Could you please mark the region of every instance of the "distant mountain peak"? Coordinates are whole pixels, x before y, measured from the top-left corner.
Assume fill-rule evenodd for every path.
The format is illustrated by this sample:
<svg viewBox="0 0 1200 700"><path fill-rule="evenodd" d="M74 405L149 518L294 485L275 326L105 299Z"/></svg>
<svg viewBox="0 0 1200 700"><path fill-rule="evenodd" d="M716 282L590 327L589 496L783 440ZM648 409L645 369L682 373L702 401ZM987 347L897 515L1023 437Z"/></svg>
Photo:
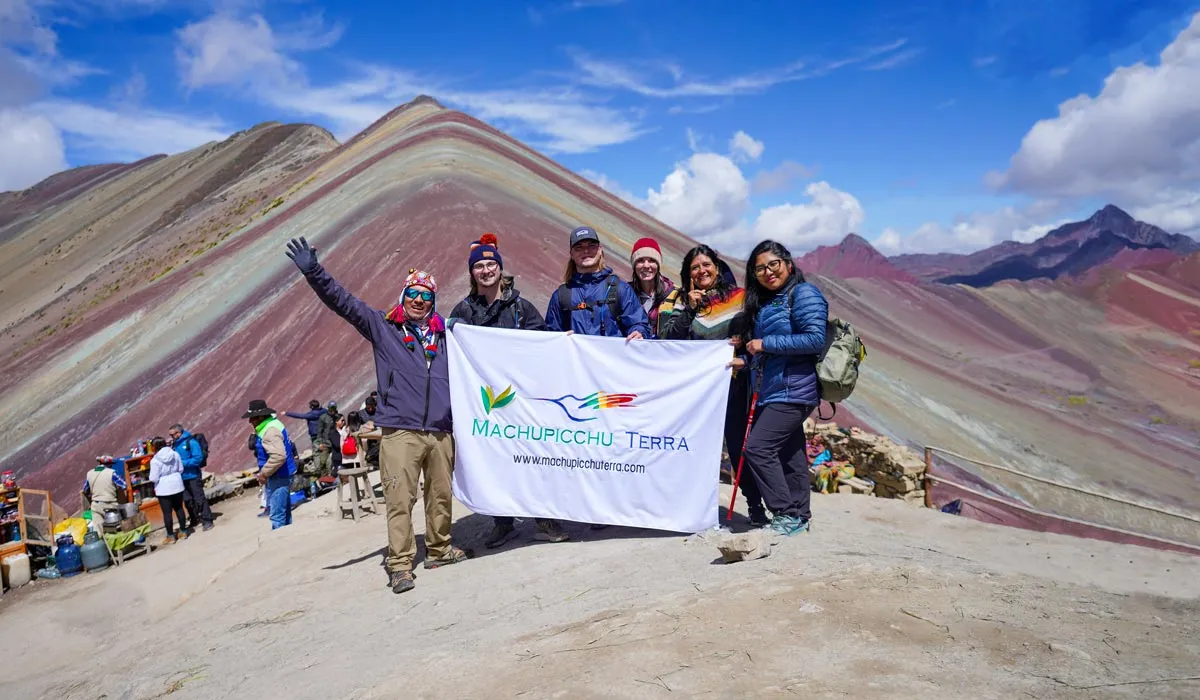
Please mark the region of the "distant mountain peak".
<svg viewBox="0 0 1200 700"><path fill-rule="evenodd" d="M838 245L820 246L795 260L803 271L835 277L848 278L876 278L915 282L914 278L897 268L868 241L855 233L849 233Z"/></svg>
<svg viewBox="0 0 1200 700"><path fill-rule="evenodd" d="M877 253L878 252L871 243L862 237L855 233L848 233L838 246L843 249L868 249Z"/></svg>
<svg viewBox="0 0 1200 700"><path fill-rule="evenodd" d="M1087 221L1098 229L1106 229L1118 231L1133 226L1138 223L1132 216L1120 208L1112 204L1107 204L1091 216Z"/></svg>

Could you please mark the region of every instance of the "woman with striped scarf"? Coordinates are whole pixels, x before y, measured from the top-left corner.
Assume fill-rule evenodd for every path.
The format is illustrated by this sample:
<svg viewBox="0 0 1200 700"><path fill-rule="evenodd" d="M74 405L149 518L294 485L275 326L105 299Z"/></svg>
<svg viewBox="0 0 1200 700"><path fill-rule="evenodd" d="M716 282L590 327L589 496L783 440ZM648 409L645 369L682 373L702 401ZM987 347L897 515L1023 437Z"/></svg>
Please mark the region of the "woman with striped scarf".
<svg viewBox="0 0 1200 700"><path fill-rule="evenodd" d="M732 340L736 353L743 353L741 332L736 323L743 308L744 290L738 286L730 268L711 247L701 244L690 250L683 259L680 275L681 285L669 294L659 309L660 338L668 339L717 340ZM738 359L732 376L724 429L726 446L732 466L736 466L740 459L748 414L750 396L747 371L742 360ZM769 523L757 486L752 479L741 479L740 487L747 501L752 524L761 527Z"/></svg>

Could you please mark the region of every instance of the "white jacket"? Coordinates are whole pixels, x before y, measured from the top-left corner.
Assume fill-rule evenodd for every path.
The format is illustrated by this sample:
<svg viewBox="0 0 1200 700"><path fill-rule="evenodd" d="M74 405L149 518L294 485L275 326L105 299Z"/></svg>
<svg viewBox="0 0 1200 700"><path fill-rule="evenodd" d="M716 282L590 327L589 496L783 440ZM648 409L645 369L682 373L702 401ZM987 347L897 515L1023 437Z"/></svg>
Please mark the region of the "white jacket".
<svg viewBox="0 0 1200 700"><path fill-rule="evenodd" d="M182 461L177 452L169 446L165 446L154 454L151 461L149 478L155 485L155 495L160 496L167 496L182 493L184 489L182 476L183 468Z"/></svg>

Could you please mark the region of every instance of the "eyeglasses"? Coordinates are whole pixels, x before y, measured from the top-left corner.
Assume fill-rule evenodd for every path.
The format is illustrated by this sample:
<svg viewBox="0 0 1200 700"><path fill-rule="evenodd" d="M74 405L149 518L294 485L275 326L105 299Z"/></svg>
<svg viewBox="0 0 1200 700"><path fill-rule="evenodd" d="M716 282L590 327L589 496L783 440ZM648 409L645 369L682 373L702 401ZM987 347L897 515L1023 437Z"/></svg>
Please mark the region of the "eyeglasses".
<svg viewBox="0 0 1200 700"><path fill-rule="evenodd" d="M761 276L765 274L769 271L772 273L778 273L782 268L784 260L777 258L770 261L765 265L756 265L753 269L755 276Z"/></svg>
<svg viewBox="0 0 1200 700"><path fill-rule="evenodd" d="M492 271L498 269L499 265L494 261L480 261L473 266L473 270L478 271Z"/></svg>
<svg viewBox="0 0 1200 700"><path fill-rule="evenodd" d="M410 287L403 292L406 299L413 300L417 299L418 297L425 302L432 302L434 295L432 292L419 290L414 287Z"/></svg>

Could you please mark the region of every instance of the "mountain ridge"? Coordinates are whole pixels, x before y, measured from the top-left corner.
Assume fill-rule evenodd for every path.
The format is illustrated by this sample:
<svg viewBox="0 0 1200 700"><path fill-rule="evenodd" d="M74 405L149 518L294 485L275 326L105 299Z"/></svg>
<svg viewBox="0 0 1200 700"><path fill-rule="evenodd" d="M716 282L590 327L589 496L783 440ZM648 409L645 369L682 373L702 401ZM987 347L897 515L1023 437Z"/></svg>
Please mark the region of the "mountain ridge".
<svg viewBox="0 0 1200 700"><path fill-rule="evenodd" d="M1165 249L1182 256L1200 250L1200 242L1182 234L1173 234L1153 225L1139 221L1115 205L1109 203L1082 221L1066 223L1027 243L1009 240L979 251L967 254L943 253L897 255L887 259L897 268L923 281L983 287L1005 280L1052 279L1062 274L1079 275L1110 260L1123 249Z"/></svg>

